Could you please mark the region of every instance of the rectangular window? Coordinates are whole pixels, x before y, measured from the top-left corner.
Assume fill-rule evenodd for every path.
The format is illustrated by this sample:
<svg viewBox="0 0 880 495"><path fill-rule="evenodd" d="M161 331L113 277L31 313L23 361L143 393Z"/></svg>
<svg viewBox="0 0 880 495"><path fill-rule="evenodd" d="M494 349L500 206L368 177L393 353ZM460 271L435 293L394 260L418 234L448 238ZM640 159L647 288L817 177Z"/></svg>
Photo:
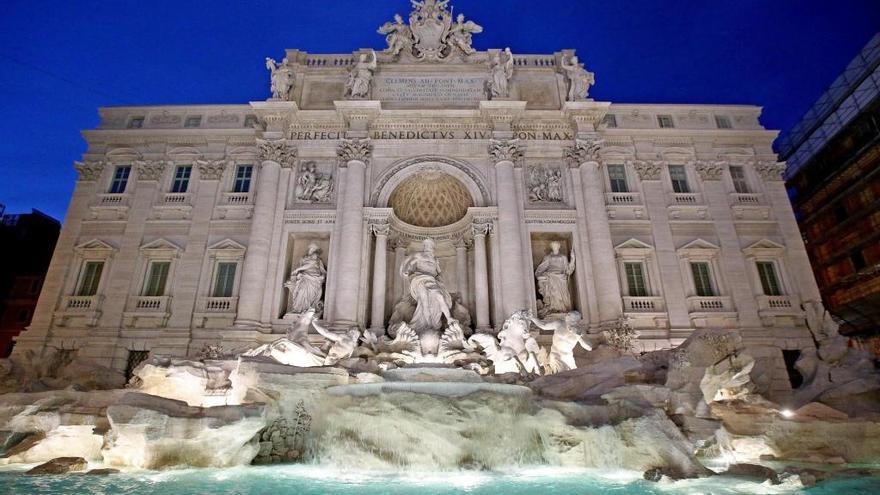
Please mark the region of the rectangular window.
<svg viewBox="0 0 880 495"><path fill-rule="evenodd" d="M716 127L720 129L728 129L732 128L730 119L726 116L720 116L716 115L715 117Z"/></svg>
<svg viewBox="0 0 880 495"><path fill-rule="evenodd" d="M192 166L186 165L176 167L171 193L183 193L187 192L189 182L192 170Z"/></svg>
<svg viewBox="0 0 880 495"><path fill-rule="evenodd" d="M628 291L628 295L634 297L645 297L648 295L645 280L643 267L642 263L636 262L626 262L624 266L627 281Z"/></svg>
<svg viewBox="0 0 880 495"><path fill-rule="evenodd" d="M233 192L238 193L249 193L253 169L253 165L241 165L237 167L235 179L233 186Z"/></svg>
<svg viewBox="0 0 880 495"><path fill-rule="evenodd" d="M730 173L733 183L735 191L742 194L749 193L749 189L746 182L744 170L742 166L730 166L729 169Z"/></svg>
<svg viewBox="0 0 880 495"><path fill-rule="evenodd" d="M763 262L756 262L756 264L762 287L764 294L770 296L777 296L782 295L776 272L774 262L761 261Z"/></svg>
<svg viewBox="0 0 880 495"><path fill-rule="evenodd" d="M625 169L623 165L608 165L607 169L612 192L621 193L629 192L626 177Z"/></svg>
<svg viewBox="0 0 880 495"><path fill-rule="evenodd" d="M144 285L143 296L164 296L170 266L170 262L166 261L160 262L151 262L148 269L147 278Z"/></svg>
<svg viewBox="0 0 880 495"><path fill-rule="evenodd" d="M711 297L716 295L711 281L709 262L692 262L690 264L693 276L696 294L697 296L704 297Z"/></svg>
<svg viewBox="0 0 880 495"><path fill-rule="evenodd" d="M97 292L101 277L104 265L104 261L88 261L83 266L75 291L75 296L94 296Z"/></svg>
<svg viewBox="0 0 880 495"><path fill-rule="evenodd" d="M674 126L672 116L668 115L658 115L657 117L658 123L660 128L673 128Z"/></svg>
<svg viewBox="0 0 880 495"><path fill-rule="evenodd" d="M233 262L220 262L217 266L216 278L212 297L231 297L233 293L233 288L237 264Z"/></svg>
<svg viewBox="0 0 880 495"><path fill-rule="evenodd" d="M200 126L201 122L201 116L190 116L192 117L187 117L184 123L184 127L187 128L196 128Z"/></svg>
<svg viewBox="0 0 880 495"><path fill-rule="evenodd" d="M124 193L126 188L131 169L131 167L126 165L127 166L120 166L116 167L109 191L112 194L119 194Z"/></svg>
<svg viewBox="0 0 880 495"><path fill-rule="evenodd" d="M690 189L688 184L686 171L684 165L669 165L668 169L674 193L689 193Z"/></svg>
<svg viewBox="0 0 880 495"><path fill-rule="evenodd" d="M611 128L617 128L617 126L616 115L612 114L606 114L603 119L603 123L606 127Z"/></svg>
<svg viewBox="0 0 880 495"><path fill-rule="evenodd" d="M133 117L129 120L127 128L131 129L138 129L142 128L145 120L145 118L141 116L137 117Z"/></svg>

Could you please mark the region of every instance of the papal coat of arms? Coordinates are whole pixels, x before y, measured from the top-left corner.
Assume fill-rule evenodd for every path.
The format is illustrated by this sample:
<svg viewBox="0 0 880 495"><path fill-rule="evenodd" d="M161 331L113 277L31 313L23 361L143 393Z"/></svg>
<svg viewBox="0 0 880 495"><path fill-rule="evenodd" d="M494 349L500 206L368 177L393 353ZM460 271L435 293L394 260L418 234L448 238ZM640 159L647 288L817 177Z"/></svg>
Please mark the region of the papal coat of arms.
<svg viewBox="0 0 880 495"><path fill-rule="evenodd" d="M402 55L411 56L420 61L443 61L458 52L465 56L476 52L471 46L472 34L481 32L483 28L472 21L464 21L464 14L459 14L455 22L447 6L450 0L411 0L413 10L409 17L409 25L405 24L400 15L395 15L395 22L389 22L380 27L378 33L385 34L388 45L385 53L396 57Z"/></svg>

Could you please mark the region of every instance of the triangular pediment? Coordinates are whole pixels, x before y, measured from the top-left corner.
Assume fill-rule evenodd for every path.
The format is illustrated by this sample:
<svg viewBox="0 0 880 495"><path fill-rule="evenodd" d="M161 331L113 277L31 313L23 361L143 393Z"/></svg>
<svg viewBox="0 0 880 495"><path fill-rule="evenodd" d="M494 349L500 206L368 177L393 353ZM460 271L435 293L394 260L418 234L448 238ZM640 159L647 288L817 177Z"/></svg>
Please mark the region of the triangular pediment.
<svg viewBox="0 0 880 495"><path fill-rule="evenodd" d="M116 248L105 242L99 239L95 238L78 245L74 248L76 252L87 251L116 251Z"/></svg>
<svg viewBox="0 0 880 495"><path fill-rule="evenodd" d="M710 242L700 238L698 238L681 247L678 251L680 252L689 251L717 251L721 249L718 246Z"/></svg>
<svg viewBox="0 0 880 495"><path fill-rule="evenodd" d="M163 238L159 238L147 244L143 245L140 249L142 251L172 251L176 252L181 250L181 248L175 244Z"/></svg>
<svg viewBox="0 0 880 495"><path fill-rule="evenodd" d="M231 239L226 238L208 247L208 250L215 251L243 251L247 248L245 246Z"/></svg>
<svg viewBox="0 0 880 495"><path fill-rule="evenodd" d="M786 248L784 246L775 242L765 238L758 241L743 249L743 251L747 256L776 255L783 252Z"/></svg>
<svg viewBox="0 0 880 495"><path fill-rule="evenodd" d="M654 247L635 238L631 238L617 245L614 249L618 251L623 250L632 250L636 249L645 250L652 250Z"/></svg>
<svg viewBox="0 0 880 495"><path fill-rule="evenodd" d="M183 158L194 159L202 155L201 151L196 148L190 147L177 147L167 152L168 156L172 158Z"/></svg>

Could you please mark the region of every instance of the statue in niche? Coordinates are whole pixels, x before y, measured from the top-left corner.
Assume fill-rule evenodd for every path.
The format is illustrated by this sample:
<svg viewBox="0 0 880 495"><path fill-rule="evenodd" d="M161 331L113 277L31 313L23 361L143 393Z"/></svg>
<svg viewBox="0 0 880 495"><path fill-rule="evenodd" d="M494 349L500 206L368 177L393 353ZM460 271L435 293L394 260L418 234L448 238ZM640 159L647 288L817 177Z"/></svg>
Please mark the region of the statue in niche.
<svg viewBox="0 0 880 495"><path fill-rule="evenodd" d="M564 56L561 61L561 68L565 71L569 84L569 89L567 99L569 101L582 101L587 99L590 86L595 83L595 78L593 73L588 71L581 66L578 60L577 56L572 55L567 64Z"/></svg>
<svg viewBox="0 0 880 495"><path fill-rule="evenodd" d="M423 250L412 254L405 259L400 268L400 275L409 282L409 291L416 304L409 326L418 334L422 342L422 350L427 353L436 354L435 341L439 347L439 332L443 325L443 317L448 323L451 319L452 298L439 278L441 271L441 266L434 253L435 242L428 238L423 241ZM427 337L431 342L426 342Z"/></svg>
<svg viewBox="0 0 880 495"><path fill-rule="evenodd" d="M412 33L410 27L404 23L402 18L399 14L395 14L394 18L394 22L387 22L378 29L378 33L387 35L386 40L388 47L382 52L396 57L401 52L410 50L412 43Z"/></svg>
<svg viewBox="0 0 880 495"><path fill-rule="evenodd" d="M553 314L568 313L572 308L571 298L569 290L569 278L575 269L575 251L571 250L571 260L564 254L560 253L561 243L553 240L550 244L551 252L546 255L535 271L539 292L542 298L542 305L539 309L539 316L543 318Z"/></svg>
<svg viewBox="0 0 880 495"><path fill-rule="evenodd" d="M291 95L294 85L295 77L286 57L282 61L279 66L274 59L266 57L266 68L270 70L272 98L287 101L291 100Z"/></svg>
<svg viewBox="0 0 880 495"><path fill-rule="evenodd" d="M352 99L364 99L369 96L370 86L373 76L373 72L377 67L377 60L375 51L371 50L368 58L368 54L360 53L358 61L352 69L349 75L349 79L346 85L346 97Z"/></svg>
<svg viewBox="0 0 880 495"><path fill-rule="evenodd" d="M541 167L534 167L529 169L529 198L531 202L561 202L563 199L562 186L562 172L560 169Z"/></svg>
<svg viewBox="0 0 880 495"><path fill-rule="evenodd" d="M326 275L326 269L319 255L321 248L314 242L309 244L307 254L302 257L296 267L292 269L288 280L283 286L289 290L287 314L299 314L314 308L319 319L323 310L323 304L321 300L323 295L323 286Z"/></svg>
<svg viewBox="0 0 880 495"><path fill-rule="evenodd" d="M577 368L573 355L575 347L579 344L587 351L591 351L592 347L582 339L582 331L579 327L581 322L581 314L577 311L571 311L561 319L541 320L534 317L530 317L531 322L543 330L553 331L551 348L544 367L544 374L553 374Z"/></svg>
<svg viewBox="0 0 880 495"><path fill-rule="evenodd" d="M479 25L472 21L464 21L464 14L459 14L456 19L456 23L452 25L448 36L450 44L460 49L466 55L474 54L476 50L472 46L472 34L482 32L483 28Z"/></svg>
<svg viewBox="0 0 880 495"><path fill-rule="evenodd" d="M325 174L317 171L317 163L313 161L309 161L302 165L297 179L296 198L301 201L316 203L326 203L330 202L332 191L332 178L331 174Z"/></svg>
<svg viewBox="0 0 880 495"><path fill-rule="evenodd" d="M489 84L490 96L492 99L509 97L509 81L513 74L513 69L514 59L509 47L502 52L506 55L506 59L502 62L502 53L497 52L493 55L490 67L490 76Z"/></svg>

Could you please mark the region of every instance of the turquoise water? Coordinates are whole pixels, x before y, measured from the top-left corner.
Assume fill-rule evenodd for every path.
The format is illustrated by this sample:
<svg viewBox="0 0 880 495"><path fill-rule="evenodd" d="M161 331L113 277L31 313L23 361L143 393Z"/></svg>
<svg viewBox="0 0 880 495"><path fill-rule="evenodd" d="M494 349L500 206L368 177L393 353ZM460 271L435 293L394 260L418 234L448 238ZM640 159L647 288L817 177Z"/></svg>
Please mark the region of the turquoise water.
<svg viewBox="0 0 880 495"><path fill-rule="evenodd" d="M792 485L771 486L742 479L724 477L668 483L653 483L642 480L640 473L605 471L570 471L554 469L523 469L507 473L464 472L383 474L347 472L300 465L296 466L274 466L131 473L103 476L75 475L32 477L22 475L22 471L0 471L0 494L94 494L255 495L260 494L283 495L331 495L344 494L377 495L430 494L518 495L665 494L762 494L807 493L812 495L829 494L880 494L880 478L862 478L833 481L805 491Z"/></svg>

